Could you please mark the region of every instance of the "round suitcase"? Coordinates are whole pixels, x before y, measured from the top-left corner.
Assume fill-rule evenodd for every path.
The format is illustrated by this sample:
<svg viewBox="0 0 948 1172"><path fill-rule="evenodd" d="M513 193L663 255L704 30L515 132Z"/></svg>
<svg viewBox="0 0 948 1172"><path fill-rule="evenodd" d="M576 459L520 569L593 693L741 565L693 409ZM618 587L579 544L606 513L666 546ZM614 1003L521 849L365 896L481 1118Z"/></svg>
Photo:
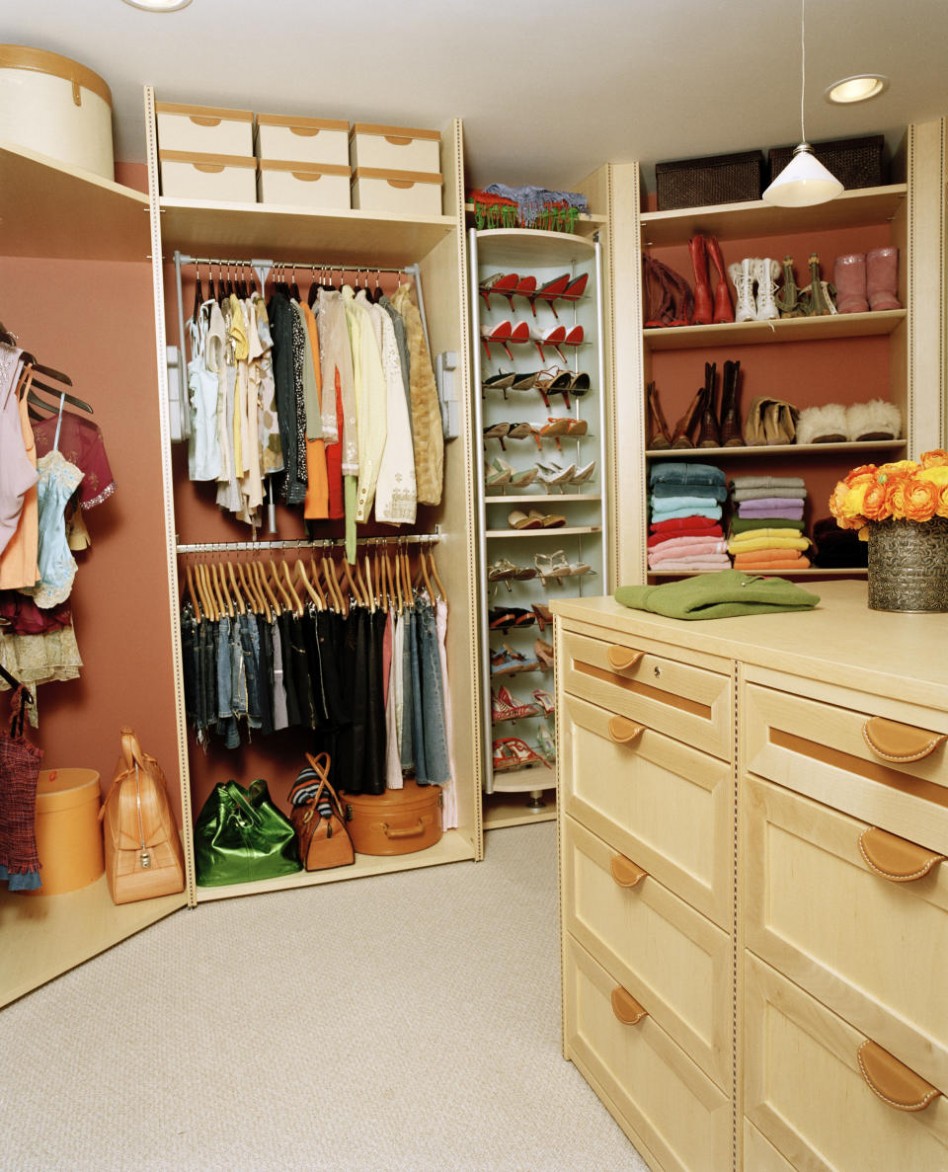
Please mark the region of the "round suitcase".
<svg viewBox="0 0 948 1172"><path fill-rule="evenodd" d="M346 826L356 852L369 855L399 855L423 850L437 843L442 835L442 791L439 785L420 786L413 780L406 780L402 789L390 789L379 795L342 793L341 800L346 819Z"/></svg>

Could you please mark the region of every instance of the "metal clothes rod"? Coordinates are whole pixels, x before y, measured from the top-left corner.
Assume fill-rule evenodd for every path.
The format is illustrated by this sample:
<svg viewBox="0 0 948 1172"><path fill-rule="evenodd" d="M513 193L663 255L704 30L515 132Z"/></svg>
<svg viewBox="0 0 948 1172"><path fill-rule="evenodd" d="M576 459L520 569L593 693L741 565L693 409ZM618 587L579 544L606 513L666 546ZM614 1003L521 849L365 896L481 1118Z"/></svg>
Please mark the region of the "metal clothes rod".
<svg viewBox="0 0 948 1172"><path fill-rule="evenodd" d="M214 552L270 551L280 549L299 549L303 548L322 549L345 546L345 538L325 539L308 539L302 538L271 541L229 542L218 542L191 544L178 544L175 551L180 554ZM357 545L371 547L385 545L414 544L438 544L442 540L439 532L431 534L407 534L403 536L389 536L357 538Z"/></svg>
<svg viewBox="0 0 948 1172"><path fill-rule="evenodd" d="M372 264L336 262L330 263L317 260L276 260L264 258L193 257L178 253L174 256L182 265L200 265L258 267L266 266L270 268L285 269L314 269L328 271L379 273L390 273L414 275L417 266L401 267L380 266Z"/></svg>

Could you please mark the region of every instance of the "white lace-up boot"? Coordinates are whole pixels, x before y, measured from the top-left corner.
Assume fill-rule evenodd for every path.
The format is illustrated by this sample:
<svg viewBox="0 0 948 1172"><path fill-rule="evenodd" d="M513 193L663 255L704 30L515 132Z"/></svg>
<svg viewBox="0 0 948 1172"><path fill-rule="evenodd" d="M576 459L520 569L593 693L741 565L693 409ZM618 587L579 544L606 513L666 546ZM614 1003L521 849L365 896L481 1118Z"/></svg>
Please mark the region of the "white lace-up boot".
<svg viewBox="0 0 948 1172"><path fill-rule="evenodd" d="M757 258L745 258L740 262L735 262L730 265L728 271L736 290L735 323L757 320L754 287L758 262Z"/></svg>
<svg viewBox="0 0 948 1172"><path fill-rule="evenodd" d="M775 302L776 284L776 278L780 275L781 267L778 261L770 258L758 259L756 261L755 275L757 283L756 304L756 320L771 320L779 317L779 310Z"/></svg>

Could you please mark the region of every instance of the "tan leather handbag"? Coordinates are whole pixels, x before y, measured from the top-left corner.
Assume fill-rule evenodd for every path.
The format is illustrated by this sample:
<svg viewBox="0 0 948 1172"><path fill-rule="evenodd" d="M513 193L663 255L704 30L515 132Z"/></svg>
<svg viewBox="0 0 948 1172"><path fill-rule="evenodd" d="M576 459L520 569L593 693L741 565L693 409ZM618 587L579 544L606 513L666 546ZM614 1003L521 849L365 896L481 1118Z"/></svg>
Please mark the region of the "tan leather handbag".
<svg viewBox="0 0 948 1172"><path fill-rule="evenodd" d="M315 757L306 754L310 768L301 770L290 792L291 810L290 819L296 831L300 858L306 870L311 871L351 864L355 861L353 845L347 830L338 798L328 779L330 756L324 752Z"/></svg>
<svg viewBox="0 0 948 1172"><path fill-rule="evenodd" d="M168 799L166 780L157 760L142 751L138 738L130 728L122 728L122 754L116 767L115 775L99 816L103 822L106 872L113 903L122 904L183 891L185 882L183 852L177 824Z"/></svg>

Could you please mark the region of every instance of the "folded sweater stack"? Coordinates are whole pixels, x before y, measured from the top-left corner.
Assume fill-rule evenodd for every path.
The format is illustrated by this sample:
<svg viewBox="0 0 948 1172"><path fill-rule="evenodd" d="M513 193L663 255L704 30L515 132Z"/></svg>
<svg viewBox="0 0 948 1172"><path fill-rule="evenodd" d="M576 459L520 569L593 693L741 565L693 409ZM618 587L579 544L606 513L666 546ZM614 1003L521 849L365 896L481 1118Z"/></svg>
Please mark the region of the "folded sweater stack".
<svg viewBox="0 0 948 1172"><path fill-rule="evenodd" d="M652 465L650 473L650 519L647 557L649 569L680 572L713 571L730 568L722 526L723 504L727 496L726 479L722 471L712 465L665 461Z"/></svg>
<svg viewBox="0 0 948 1172"><path fill-rule="evenodd" d="M808 568L811 563L805 553L811 545L809 538L803 536L806 490L804 481L799 477L747 476L730 480L730 497L735 506L729 528L728 551L733 555L735 569L755 572L770 570L782 572Z"/></svg>

